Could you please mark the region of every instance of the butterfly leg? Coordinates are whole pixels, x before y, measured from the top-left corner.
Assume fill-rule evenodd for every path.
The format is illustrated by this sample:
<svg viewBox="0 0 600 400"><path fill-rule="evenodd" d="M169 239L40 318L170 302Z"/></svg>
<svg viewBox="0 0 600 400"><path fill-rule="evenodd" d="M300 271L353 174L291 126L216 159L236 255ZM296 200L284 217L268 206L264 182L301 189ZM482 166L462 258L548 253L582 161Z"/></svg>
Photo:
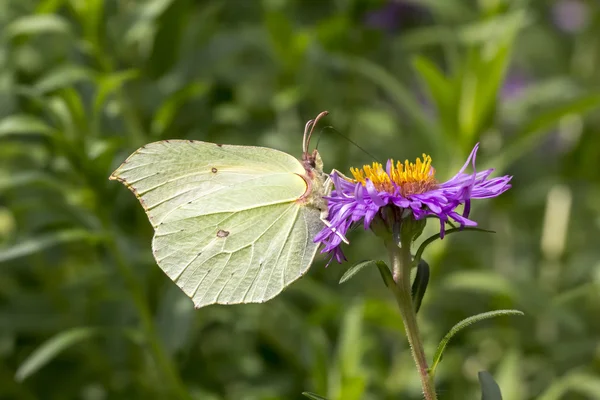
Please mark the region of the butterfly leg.
<svg viewBox="0 0 600 400"><path fill-rule="evenodd" d="M349 178L339 171L335 169L333 169L329 174L325 174L327 177L324 183L324 191L325 195L329 195L331 192L334 185L332 178L331 180L331 175L335 173L336 174L342 178L348 181L353 181L351 180L353 179Z"/></svg>

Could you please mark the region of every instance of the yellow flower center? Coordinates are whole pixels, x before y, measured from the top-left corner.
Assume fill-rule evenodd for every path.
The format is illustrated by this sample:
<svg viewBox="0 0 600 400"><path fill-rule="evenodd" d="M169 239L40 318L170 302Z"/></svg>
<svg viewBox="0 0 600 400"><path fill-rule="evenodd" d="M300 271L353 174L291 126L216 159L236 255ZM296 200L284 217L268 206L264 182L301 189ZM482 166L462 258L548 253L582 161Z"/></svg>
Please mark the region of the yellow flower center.
<svg viewBox="0 0 600 400"><path fill-rule="evenodd" d="M431 165L432 160L430 156L423 154L423 161L418 157L415 163L411 163L407 160L403 163L390 160L391 168L389 175L380 163L374 163L371 165L366 165L361 169L355 168L351 168L351 172L355 180L366 186L366 179L370 180L378 191L394 192L394 182L399 189L402 196L414 194L420 194L432 189L438 184L434 176L435 170Z"/></svg>

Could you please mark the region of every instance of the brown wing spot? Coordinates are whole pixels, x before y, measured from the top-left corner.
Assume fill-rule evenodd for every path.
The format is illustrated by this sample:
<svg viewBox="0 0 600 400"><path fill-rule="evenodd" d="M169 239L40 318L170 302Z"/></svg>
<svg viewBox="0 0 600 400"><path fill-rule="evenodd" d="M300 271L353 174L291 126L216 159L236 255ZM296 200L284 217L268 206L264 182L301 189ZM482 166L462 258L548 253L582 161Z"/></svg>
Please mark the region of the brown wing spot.
<svg viewBox="0 0 600 400"><path fill-rule="evenodd" d="M216 143L216 146L221 147L224 145Z"/></svg>
<svg viewBox="0 0 600 400"><path fill-rule="evenodd" d="M212 173L217 173L218 172L217 168L213 167L211 170Z"/></svg>
<svg viewBox="0 0 600 400"><path fill-rule="evenodd" d="M222 230L218 230L217 234L216 236L220 238L224 238L228 236L229 236L230 232L228 231Z"/></svg>

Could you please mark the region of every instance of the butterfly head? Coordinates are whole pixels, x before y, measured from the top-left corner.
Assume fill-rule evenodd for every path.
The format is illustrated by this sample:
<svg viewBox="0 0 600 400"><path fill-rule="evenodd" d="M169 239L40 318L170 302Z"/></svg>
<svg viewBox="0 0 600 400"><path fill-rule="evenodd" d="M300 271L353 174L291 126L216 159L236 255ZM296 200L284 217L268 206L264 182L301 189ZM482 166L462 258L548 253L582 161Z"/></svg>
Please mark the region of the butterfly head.
<svg viewBox="0 0 600 400"><path fill-rule="evenodd" d="M300 197L299 202L315 207L322 211L327 209L327 203L323 196L325 195L324 190L326 175L323 171L323 163L320 155L317 149L313 149L310 153L308 149L309 144L315 125L320 119L328 114L328 111L323 111L313 120L308 121L305 127L303 142L303 147L302 164L306 172L302 178L306 181L307 189L304 195Z"/></svg>

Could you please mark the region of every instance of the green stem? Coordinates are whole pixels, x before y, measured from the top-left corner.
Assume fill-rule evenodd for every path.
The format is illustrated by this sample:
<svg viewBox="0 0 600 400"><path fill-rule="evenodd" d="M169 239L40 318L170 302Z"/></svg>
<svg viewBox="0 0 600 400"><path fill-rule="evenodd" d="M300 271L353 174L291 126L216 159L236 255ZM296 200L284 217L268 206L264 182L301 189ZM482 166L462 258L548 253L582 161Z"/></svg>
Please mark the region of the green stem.
<svg viewBox="0 0 600 400"><path fill-rule="evenodd" d="M410 278L411 264L410 243L403 240L400 248L396 241L389 241L387 245L393 272L393 277L395 284L390 287L393 292L397 302L411 349L411 353L417 367L421 381L425 400L436 400L437 398L433 382L428 373L428 368L425 354L419 333L415 310L412 303Z"/></svg>
<svg viewBox="0 0 600 400"><path fill-rule="evenodd" d="M115 259L116 265L126 284L138 313L147 340L152 354L157 366L168 383L173 395L182 400L190 400L191 398L170 358L163 347L155 327L152 315L145 301L142 289L138 283L136 278L129 267L122 252L114 240L109 240L107 244L109 250Z"/></svg>

